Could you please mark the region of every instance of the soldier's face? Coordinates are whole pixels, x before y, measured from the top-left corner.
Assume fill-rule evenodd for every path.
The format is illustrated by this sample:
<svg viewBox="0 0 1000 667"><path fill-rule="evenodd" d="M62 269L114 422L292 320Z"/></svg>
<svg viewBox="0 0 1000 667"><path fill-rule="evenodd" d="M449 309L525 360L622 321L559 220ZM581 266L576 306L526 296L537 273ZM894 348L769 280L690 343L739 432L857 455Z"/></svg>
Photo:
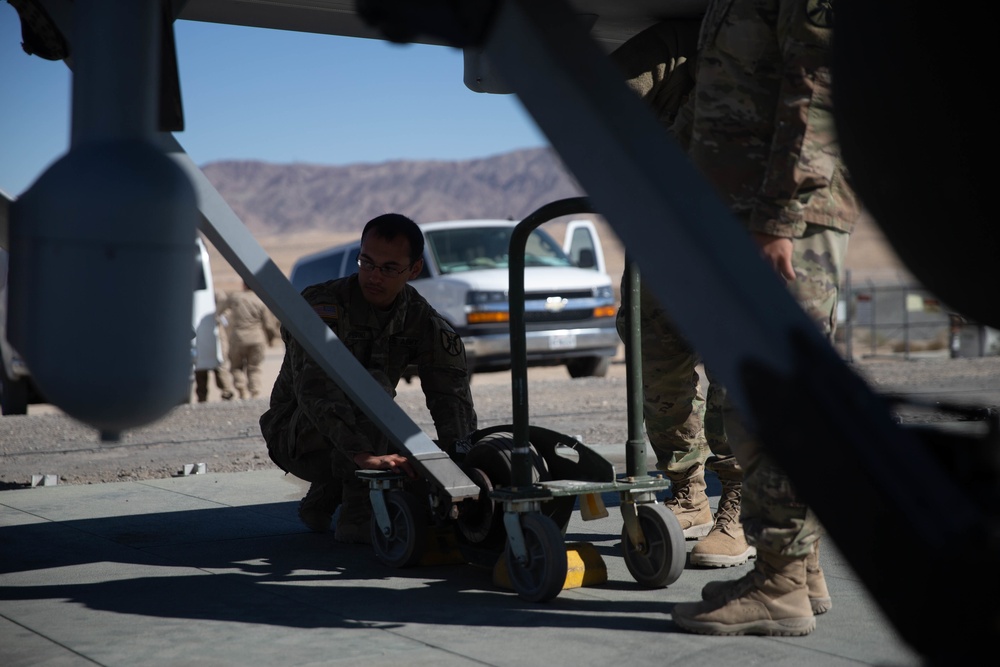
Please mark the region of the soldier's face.
<svg viewBox="0 0 1000 667"><path fill-rule="evenodd" d="M422 258L411 264L409 257L410 247L408 240L402 234L391 240L386 239L370 233L363 242L360 250L359 283L363 294L367 301L377 308L384 310L389 308L408 280L416 277L422 269Z"/></svg>

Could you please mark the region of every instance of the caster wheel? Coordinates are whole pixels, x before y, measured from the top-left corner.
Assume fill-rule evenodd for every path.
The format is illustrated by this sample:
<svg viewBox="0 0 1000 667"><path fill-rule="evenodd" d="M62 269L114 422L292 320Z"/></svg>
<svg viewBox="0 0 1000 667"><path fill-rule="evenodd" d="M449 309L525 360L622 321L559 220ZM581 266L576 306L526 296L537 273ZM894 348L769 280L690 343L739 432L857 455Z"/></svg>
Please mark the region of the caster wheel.
<svg viewBox="0 0 1000 667"><path fill-rule="evenodd" d="M526 562L520 563L514 555L509 544L506 548L505 555L507 569L514 589L522 599L532 602L544 602L555 598L564 586L568 568L565 544L560 530L553 520L539 513L526 513L521 518L521 525L527 552Z"/></svg>
<svg viewBox="0 0 1000 667"><path fill-rule="evenodd" d="M649 588L658 588L666 586L677 580L683 571L686 558L685 540L679 523L673 513L664 505L657 503L646 503L637 506L639 524L646 541L645 545L633 545L624 527L622 533L622 545L625 561L629 571L637 582Z"/></svg>
<svg viewBox="0 0 1000 667"><path fill-rule="evenodd" d="M387 493L385 499L390 521L390 534L385 536L373 515L371 523L372 543L377 557L385 564L395 568L409 567L416 564L424 554L429 530L423 507L416 497L404 491L394 489Z"/></svg>

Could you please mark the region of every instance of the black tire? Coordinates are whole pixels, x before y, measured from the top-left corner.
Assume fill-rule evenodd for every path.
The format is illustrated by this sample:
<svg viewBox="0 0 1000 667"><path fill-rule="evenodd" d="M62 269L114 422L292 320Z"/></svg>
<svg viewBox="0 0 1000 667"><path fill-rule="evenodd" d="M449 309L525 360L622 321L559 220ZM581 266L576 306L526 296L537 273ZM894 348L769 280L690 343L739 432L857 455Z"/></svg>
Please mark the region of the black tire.
<svg viewBox="0 0 1000 667"><path fill-rule="evenodd" d="M399 568L409 567L418 563L425 553L429 529L425 511L419 500L413 494L397 489L387 491L385 498L390 521L390 535L382 534L374 515L371 521L372 545L379 560L390 567Z"/></svg>
<svg viewBox="0 0 1000 667"><path fill-rule="evenodd" d="M464 467L480 471L488 481L482 488L487 493L496 487L510 487L512 483L512 453L514 442L512 434L508 432L495 432L482 437L467 453L463 462ZM503 503L493 502L492 511L489 515L489 530L476 529L475 534L463 530L463 534L471 540L482 537L477 543L486 548L502 550L506 542L506 531L503 524ZM544 460L531 445L532 467L532 483L550 479Z"/></svg>
<svg viewBox="0 0 1000 667"><path fill-rule="evenodd" d="M565 583L568 567L565 544L560 530L553 520L539 513L525 513L520 518L527 554L526 563L519 563L513 554L509 543L505 551L505 563L514 589L522 599L531 602L546 602L556 597L562 589Z"/></svg>
<svg viewBox="0 0 1000 667"><path fill-rule="evenodd" d="M594 377L602 377L606 376L610 365L610 357L604 356L594 356L574 359L567 362L566 367L571 378Z"/></svg>
<svg viewBox="0 0 1000 667"><path fill-rule="evenodd" d="M667 586L677 580L683 571L685 565L686 555L685 541L681 527L674 514L664 505L656 502L637 505L638 521L647 543L639 545L632 544L626 528L622 529L622 545L625 561L629 571L637 582L649 588L659 588Z"/></svg>

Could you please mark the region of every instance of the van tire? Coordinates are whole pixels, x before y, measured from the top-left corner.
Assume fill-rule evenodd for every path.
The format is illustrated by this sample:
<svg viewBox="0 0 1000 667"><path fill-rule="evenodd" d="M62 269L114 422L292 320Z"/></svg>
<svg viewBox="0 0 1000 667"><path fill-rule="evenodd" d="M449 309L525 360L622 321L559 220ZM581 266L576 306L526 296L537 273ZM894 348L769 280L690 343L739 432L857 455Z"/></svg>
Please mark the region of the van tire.
<svg viewBox="0 0 1000 667"><path fill-rule="evenodd" d="M606 376L610 365L610 357L606 356L595 356L593 357L584 357L571 360L567 362L566 367L569 373L572 378L592 377L602 377Z"/></svg>

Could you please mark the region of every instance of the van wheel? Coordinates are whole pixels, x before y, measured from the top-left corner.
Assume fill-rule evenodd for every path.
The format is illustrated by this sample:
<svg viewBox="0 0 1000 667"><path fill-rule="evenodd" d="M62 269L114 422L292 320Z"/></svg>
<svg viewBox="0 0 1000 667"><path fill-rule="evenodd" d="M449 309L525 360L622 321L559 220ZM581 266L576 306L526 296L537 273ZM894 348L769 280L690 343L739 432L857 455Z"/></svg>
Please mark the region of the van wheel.
<svg viewBox="0 0 1000 667"><path fill-rule="evenodd" d="M594 357L587 357L570 360L566 365L569 374L572 378L593 377L603 377L607 374L610 364L610 357L604 356L598 356Z"/></svg>

